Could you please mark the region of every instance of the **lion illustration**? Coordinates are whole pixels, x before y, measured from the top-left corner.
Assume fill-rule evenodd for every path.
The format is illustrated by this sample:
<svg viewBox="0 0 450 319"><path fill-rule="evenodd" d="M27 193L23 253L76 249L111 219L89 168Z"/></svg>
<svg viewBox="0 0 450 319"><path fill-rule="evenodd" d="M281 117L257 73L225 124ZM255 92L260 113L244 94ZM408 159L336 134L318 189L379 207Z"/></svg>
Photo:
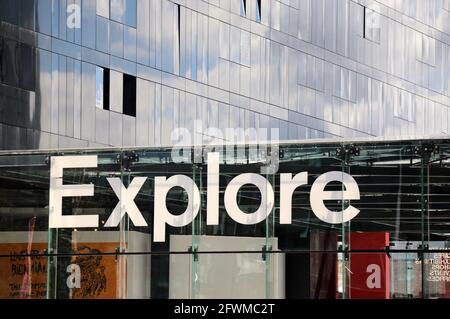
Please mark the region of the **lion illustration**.
<svg viewBox="0 0 450 319"><path fill-rule="evenodd" d="M82 254L100 254L97 256L93 255L85 256L76 256L74 262L81 268L81 289L74 289L72 297L75 299L85 299L94 298L100 296L102 292L106 290L107 284L107 278L105 272L105 266L102 265L102 260L104 258L100 255L101 251L85 246L81 246L74 252Z"/></svg>

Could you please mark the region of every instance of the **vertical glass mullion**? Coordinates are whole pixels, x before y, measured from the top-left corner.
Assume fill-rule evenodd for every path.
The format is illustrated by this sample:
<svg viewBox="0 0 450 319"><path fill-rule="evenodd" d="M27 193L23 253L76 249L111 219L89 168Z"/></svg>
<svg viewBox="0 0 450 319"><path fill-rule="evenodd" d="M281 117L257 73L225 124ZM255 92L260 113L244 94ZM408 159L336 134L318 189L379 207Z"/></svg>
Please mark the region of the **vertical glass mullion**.
<svg viewBox="0 0 450 319"><path fill-rule="evenodd" d="M266 223L265 228L265 298L269 299L273 297L273 272L271 259L272 255L271 253L273 242L274 234L275 212L275 202L272 210L265 219ZM274 173L267 173L265 177L274 188L275 182L275 177ZM266 198L268 198L268 194L266 194Z"/></svg>
<svg viewBox="0 0 450 319"><path fill-rule="evenodd" d="M429 284L426 275L429 266L427 262L428 259L431 254L425 252L429 247L430 242L429 203L429 187L430 166L431 156L429 157L426 155L422 155L421 164L421 220L422 242L421 264L422 284L422 298L425 299L430 297ZM424 145L422 145L422 150L427 147Z"/></svg>
<svg viewBox="0 0 450 319"><path fill-rule="evenodd" d="M202 164L192 163L192 178L195 184L199 186L200 194L201 198L200 203L199 212L192 222L192 242L190 260L191 260L190 291L190 299L194 299L198 298L199 286L199 255L195 253L198 251L200 238L201 230L202 207L201 206L203 194L202 179ZM193 200L193 194L190 194L190 195Z"/></svg>
<svg viewBox="0 0 450 319"><path fill-rule="evenodd" d="M128 214L127 217L120 220L119 225L119 247L117 247L118 251L120 254L117 259L118 261L117 269L118 275L118 288L116 294L116 298L126 298L126 281L127 283L126 276L127 273L126 268L126 255L122 255L123 252L126 252L127 248L127 241L126 234L127 226ZM125 154L123 150L120 150L120 171L121 183L127 187L130 185L126 182L129 182L130 173L126 172L126 168L123 164ZM122 194L120 193L119 201L123 200L122 199ZM120 211L120 215L122 215L122 211ZM119 209L122 210L122 205Z"/></svg>
<svg viewBox="0 0 450 319"><path fill-rule="evenodd" d="M53 259L54 258L49 255L47 258L47 271L46 292L46 299L50 299L52 298L52 294L54 282L52 279L54 271L53 269L54 265L53 263ZM47 237L47 253L50 254L53 252L53 238L58 235L54 233L58 230L56 229L52 229L48 226ZM48 162L50 166L50 164L51 154L48 154ZM50 206L49 204L48 209L50 210ZM49 169L49 175L50 173L50 167ZM48 215L50 215L50 211L48 213Z"/></svg>
<svg viewBox="0 0 450 319"><path fill-rule="evenodd" d="M56 299L56 294L57 288L56 290L57 276L57 258L49 255L47 258L47 280L46 295L46 299ZM57 252L57 247L58 229L52 229L48 228L48 244L47 253L52 254Z"/></svg>
<svg viewBox="0 0 450 319"><path fill-rule="evenodd" d="M423 159L421 159L421 173L420 177L421 189L421 237L421 249L423 249L425 241L424 224L424 211L425 207L424 198L424 168ZM424 255L421 251L419 254L420 258L421 270L421 288L422 298L424 298L425 294L424 273Z"/></svg>
<svg viewBox="0 0 450 319"><path fill-rule="evenodd" d="M346 249L346 236L345 223L341 223L341 246L342 262L341 266L342 272L342 299L346 299L347 297L347 270ZM342 173L345 173L346 164L345 159L345 157L343 161L341 158L341 167ZM344 201L345 200L341 199L341 210L342 212L345 208ZM342 183L341 187L341 191L343 195L344 188L344 185ZM345 144L341 144L343 145L339 145L344 149L345 148ZM350 289L350 281L348 286ZM350 249L350 247L347 248ZM348 262L349 264L349 259ZM350 276L349 279L350 280Z"/></svg>

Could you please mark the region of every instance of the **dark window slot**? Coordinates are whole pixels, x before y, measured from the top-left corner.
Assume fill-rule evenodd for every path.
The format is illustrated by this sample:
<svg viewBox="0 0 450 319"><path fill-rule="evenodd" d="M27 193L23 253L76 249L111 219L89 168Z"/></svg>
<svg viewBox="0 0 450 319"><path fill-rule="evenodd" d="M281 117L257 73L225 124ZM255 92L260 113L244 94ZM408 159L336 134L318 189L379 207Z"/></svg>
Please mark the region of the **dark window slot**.
<svg viewBox="0 0 450 319"><path fill-rule="evenodd" d="M136 115L136 77L127 74L123 74L123 114L124 114L135 117Z"/></svg>
<svg viewBox="0 0 450 319"><path fill-rule="evenodd" d="M20 43L19 46L19 87L25 90L31 91L35 91L35 50L33 47Z"/></svg>
<svg viewBox="0 0 450 319"><path fill-rule="evenodd" d="M257 6L256 11L257 17L256 15L256 20L257 22L261 22L261 0L256 0L256 4Z"/></svg>
<svg viewBox="0 0 450 319"><path fill-rule="evenodd" d="M109 110L110 108L110 70L108 69L104 69L103 76L103 109L105 110Z"/></svg>
<svg viewBox="0 0 450 319"><path fill-rule="evenodd" d="M97 66L96 69L96 106L101 109L108 110L110 109L110 71L109 69Z"/></svg>
<svg viewBox="0 0 450 319"><path fill-rule="evenodd" d="M363 38L366 38L366 7L363 7Z"/></svg>
<svg viewBox="0 0 450 319"><path fill-rule="evenodd" d="M241 0L241 15L245 17L246 15L246 0Z"/></svg>
<svg viewBox="0 0 450 319"><path fill-rule="evenodd" d="M177 11L178 17L177 24L178 22L177 29L178 35L177 33L178 39L178 53L177 51L178 57L178 61L181 61L181 16L180 5L177 5Z"/></svg>
<svg viewBox="0 0 450 319"><path fill-rule="evenodd" d="M23 43L19 43L13 40L0 38L0 82L29 91L35 91L35 76L36 78L35 65L36 49L33 47Z"/></svg>

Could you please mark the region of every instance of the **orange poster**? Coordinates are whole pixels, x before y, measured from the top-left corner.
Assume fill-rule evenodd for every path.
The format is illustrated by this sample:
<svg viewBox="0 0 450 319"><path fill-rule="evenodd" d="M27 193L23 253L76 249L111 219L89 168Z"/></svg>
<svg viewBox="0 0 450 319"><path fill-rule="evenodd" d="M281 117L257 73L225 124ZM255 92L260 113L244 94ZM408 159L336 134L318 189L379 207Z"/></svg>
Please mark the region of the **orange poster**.
<svg viewBox="0 0 450 319"><path fill-rule="evenodd" d="M10 257L0 258L0 298L7 299L29 298L38 299L46 297L47 277L47 257L40 256L47 248L47 243L39 243L33 244L30 251L31 257L22 257L21 255L27 254L28 248L28 243L16 243L12 244L0 244L0 255L9 255Z"/></svg>
<svg viewBox="0 0 450 319"><path fill-rule="evenodd" d="M71 298L76 299L90 299L99 298L103 299L120 298L117 282L119 278L118 274L125 272L123 260L121 257L113 255L89 255L85 256L76 256L72 257L72 264L80 266L81 276L81 288L72 288L71 294ZM79 243L73 248L74 253L85 254L98 254L102 252L114 252L117 247L117 243Z"/></svg>
<svg viewBox="0 0 450 319"><path fill-rule="evenodd" d="M118 279L126 285L126 269L124 257L113 255L100 255L106 252L115 252L117 243L79 243L73 246L73 253L86 254L86 256L76 256L70 257L70 264L64 263L57 264L68 268L58 272L58 274L65 274L65 278L58 279L58 284L65 285L70 293L70 298L77 299L116 298L120 297ZM48 257L40 256L46 252L47 243L33 243L30 252L31 256L20 256L27 254L29 248L27 243L12 243L10 244L0 244L0 255L7 255L11 257L0 258L0 298L7 299L29 298L34 299L46 298L47 282L47 271Z"/></svg>

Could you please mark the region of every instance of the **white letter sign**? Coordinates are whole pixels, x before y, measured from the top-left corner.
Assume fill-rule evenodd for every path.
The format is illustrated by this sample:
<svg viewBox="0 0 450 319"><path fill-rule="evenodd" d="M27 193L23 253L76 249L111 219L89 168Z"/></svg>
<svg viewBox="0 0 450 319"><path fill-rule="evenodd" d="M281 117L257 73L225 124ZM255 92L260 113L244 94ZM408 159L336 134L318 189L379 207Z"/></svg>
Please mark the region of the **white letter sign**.
<svg viewBox="0 0 450 319"><path fill-rule="evenodd" d="M105 224L105 227L116 227L119 223L123 216L127 213L129 217L135 226L146 226L148 225L142 215L135 203L134 199L143 185L147 179L147 177L135 177L130 184L128 188L125 188L120 178L107 178L107 180L111 186L114 192L119 199L119 202L114 209L112 213Z"/></svg>
<svg viewBox="0 0 450 319"><path fill-rule="evenodd" d="M62 198L65 197L90 196L94 196L94 185L88 184L63 185L63 168L92 168L97 167L97 156L57 156L55 157L51 157L50 180L49 199L49 228L55 228L98 227L99 215L67 216L62 216Z"/></svg>
<svg viewBox="0 0 450 319"><path fill-rule="evenodd" d="M225 191L224 199L225 207L230 217L241 224L246 225L257 224L266 218L272 210L274 203L274 193L271 184L262 175L251 173L248 173L239 175L232 179ZM248 214L243 212L239 207L236 201L237 195L241 187L246 184L250 184L254 185L259 189L261 196L261 203L259 208L255 212Z"/></svg>
<svg viewBox="0 0 450 319"><path fill-rule="evenodd" d="M324 200L360 200L360 195L358 185L352 176L343 172L337 171L332 171L321 175L316 179L312 186L310 196L310 201L311 207L315 215L322 221L332 224L337 224L346 222L352 219L359 213L358 209L352 206L347 207L345 210L338 212L331 211L324 205ZM346 191L324 191L326 185L334 180L342 183L345 187Z"/></svg>
<svg viewBox="0 0 450 319"><path fill-rule="evenodd" d="M185 226L191 222L192 222L198 213L200 205L200 193L198 188L192 179L184 175L176 175L166 179L166 177L155 177L154 215L154 242L165 242L165 225L167 224L176 227L180 227ZM179 187L184 188L188 196L188 202L187 207L184 213L180 215L173 215L167 210L166 199L169 190L174 187Z"/></svg>

